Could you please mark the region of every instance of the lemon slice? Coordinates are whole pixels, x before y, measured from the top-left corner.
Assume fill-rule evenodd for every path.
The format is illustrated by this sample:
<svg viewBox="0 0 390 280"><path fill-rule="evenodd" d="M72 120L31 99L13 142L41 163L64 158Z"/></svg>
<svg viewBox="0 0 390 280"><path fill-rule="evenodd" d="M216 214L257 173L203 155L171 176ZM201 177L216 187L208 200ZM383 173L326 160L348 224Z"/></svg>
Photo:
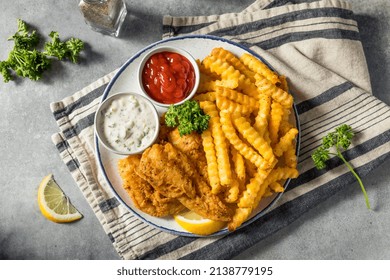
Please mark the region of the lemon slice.
<svg viewBox="0 0 390 280"><path fill-rule="evenodd" d="M38 201L39 207L43 215L48 219L54 222L61 223L66 223L75 221L80 219L84 216L72 205L68 197L64 193L55 181L51 173L45 177L44 177L39 186L38 191Z"/></svg>
<svg viewBox="0 0 390 280"><path fill-rule="evenodd" d="M187 211L189 212L182 213L174 216L175 221L183 228L188 231L195 234L200 235L209 235L218 231L226 226L226 222L212 220L204 218L196 213L191 211Z"/></svg>

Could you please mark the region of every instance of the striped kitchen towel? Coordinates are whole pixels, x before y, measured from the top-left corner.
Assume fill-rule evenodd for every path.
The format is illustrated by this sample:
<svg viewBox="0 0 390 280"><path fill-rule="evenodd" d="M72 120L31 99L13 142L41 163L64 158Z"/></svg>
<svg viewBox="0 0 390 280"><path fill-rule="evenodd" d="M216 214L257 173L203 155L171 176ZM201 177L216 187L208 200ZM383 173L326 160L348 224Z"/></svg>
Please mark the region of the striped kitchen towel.
<svg viewBox="0 0 390 280"><path fill-rule="evenodd" d="M100 172L94 155L93 126L94 114L104 90L114 73L109 74L62 101L50 105L60 130L52 138L61 156L121 258L126 259L230 259L256 243L293 222L304 213L337 192L345 185L355 180L344 165L336 158L332 158L327 169L319 171L313 165L310 155L313 150L320 145L321 138L340 124L346 123L352 126L356 133L353 145L345 154L362 177L383 162L388 157L390 150L390 108L371 94L370 80L356 22L350 6L347 2L336 0L326 0L308 3L294 4L284 0L257 0L242 12L219 15L192 17L163 17L163 38L189 34L209 34L226 38L243 45L262 56L281 74L287 76L296 104L301 126L301 146L298 166L300 177L292 181L284 195L268 213L253 223L229 235L210 238L197 238L181 237L162 232L140 221L116 200Z"/></svg>

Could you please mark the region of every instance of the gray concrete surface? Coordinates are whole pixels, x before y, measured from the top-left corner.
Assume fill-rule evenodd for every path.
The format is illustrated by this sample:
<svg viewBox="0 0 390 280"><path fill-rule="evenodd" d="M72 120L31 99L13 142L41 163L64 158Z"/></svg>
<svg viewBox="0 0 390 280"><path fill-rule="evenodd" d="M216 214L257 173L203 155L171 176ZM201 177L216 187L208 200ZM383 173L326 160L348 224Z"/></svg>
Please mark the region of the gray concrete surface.
<svg viewBox="0 0 390 280"><path fill-rule="evenodd" d="M50 102L59 100L87 85L99 77L117 68L136 51L161 38L161 19L163 14L180 15L204 15L239 11L253 2L253 0L204 0L160 1L157 6L155 0L133 1L127 0L128 15L121 39L108 37L90 30L84 23L77 7L77 1L30 1L16 0L12 1L0 0L0 60L5 59L11 47L5 40L16 30L16 19L21 18L34 25L41 33L47 35L54 29L60 33L61 38L76 36L88 43L81 64L55 63L43 81L33 82L26 80L6 84L0 83L0 259L119 259L113 246L62 162L50 138L57 128L49 108ZM390 202L389 176L390 162L389 160L363 179L375 210L368 212L362 203L362 195L357 184L349 185L341 192L309 212L286 228L239 255L236 259L390 259ZM359 25L372 81L374 95L390 105L390 34L390 9L388 0L351 0ZM75 205L84 215L83 219L75 223L61 225L50 222L41 216L36 200L38 184L47 173L52 173Z"/></svg>

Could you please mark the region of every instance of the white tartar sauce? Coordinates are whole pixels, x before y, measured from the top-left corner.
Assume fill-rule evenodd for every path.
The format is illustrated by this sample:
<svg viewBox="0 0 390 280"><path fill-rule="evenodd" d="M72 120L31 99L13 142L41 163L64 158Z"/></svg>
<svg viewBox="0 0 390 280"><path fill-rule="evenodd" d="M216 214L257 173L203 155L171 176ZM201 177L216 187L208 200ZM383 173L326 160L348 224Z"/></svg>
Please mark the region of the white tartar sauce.
<svg viewBox="0 0 390 280"><path fill-rule="evenodd" d="M113 100L101 113L103 114L102 121L103 132L107 141L112 148L120 152L137 152L149 145L150 145L156 131L156 125L154 119L154 113L148 104L143 99L130 95L124 95Z"/></svg>

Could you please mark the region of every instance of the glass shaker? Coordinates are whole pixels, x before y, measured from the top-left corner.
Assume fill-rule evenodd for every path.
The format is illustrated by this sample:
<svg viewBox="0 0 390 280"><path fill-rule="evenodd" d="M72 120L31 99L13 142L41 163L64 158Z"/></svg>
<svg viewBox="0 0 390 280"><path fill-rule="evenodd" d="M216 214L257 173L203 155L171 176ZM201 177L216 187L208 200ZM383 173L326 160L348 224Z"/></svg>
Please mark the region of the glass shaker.
<svg viewBox="0 0 390 280"><path fill-rule="evenodd" d="M120 29L122 25L127 14L126 3L125 5L124 0L80 0L79 5L80 10L84 17L85 22L94 30L102 33L117 37L119 35Z"/></svg>

